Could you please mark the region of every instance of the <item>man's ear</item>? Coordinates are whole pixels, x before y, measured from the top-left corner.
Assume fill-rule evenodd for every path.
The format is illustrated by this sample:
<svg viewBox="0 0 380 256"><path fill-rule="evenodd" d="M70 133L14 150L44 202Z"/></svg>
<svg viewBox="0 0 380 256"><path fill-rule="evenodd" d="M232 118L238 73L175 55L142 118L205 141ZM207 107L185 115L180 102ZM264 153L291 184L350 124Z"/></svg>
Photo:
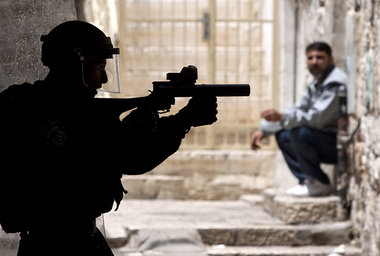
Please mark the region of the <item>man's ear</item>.
<svg viewBox="0 0 380 256"><path fill-rule="evenodd" d="M332 65L334 64L334 57L332 56L330 56L329 60L329 64Z"/></svg>
<svg viewBox="0 0 380 256"><path fill-rule="evenodd" d="M84 55L83 54L84 51L83 48L77 47L75 47L73 51L74 51L74 53L78 58L82 63L85 59Z"/></svg>

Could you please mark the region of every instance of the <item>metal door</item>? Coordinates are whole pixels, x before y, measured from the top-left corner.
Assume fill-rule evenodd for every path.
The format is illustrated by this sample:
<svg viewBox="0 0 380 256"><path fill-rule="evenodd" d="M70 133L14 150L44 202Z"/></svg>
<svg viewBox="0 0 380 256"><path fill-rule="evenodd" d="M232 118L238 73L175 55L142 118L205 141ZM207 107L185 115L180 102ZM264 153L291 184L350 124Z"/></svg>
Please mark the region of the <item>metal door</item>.
<svg viewBox="0 0 380 256"><path fill-rule="evenodd" d="M121 79L123 86L122 91L125 96L140 96L147 95L152 86L152 80L164 80L167 72L179 72L182 67L190 64L198 67L198 83L249 83L251 87L251 97L218 98L219 111L218 120L214 125L192 129L184 141L182 148L213 149L245 149L249 147L249 140L252 133L258 126L260 110L276 106L276 44L276 30L275 13L277 1L272 0L125 0L119 0L119 46L121 50ZM188 100L176 98L177 105L173 111L184 105Z"/></svg>

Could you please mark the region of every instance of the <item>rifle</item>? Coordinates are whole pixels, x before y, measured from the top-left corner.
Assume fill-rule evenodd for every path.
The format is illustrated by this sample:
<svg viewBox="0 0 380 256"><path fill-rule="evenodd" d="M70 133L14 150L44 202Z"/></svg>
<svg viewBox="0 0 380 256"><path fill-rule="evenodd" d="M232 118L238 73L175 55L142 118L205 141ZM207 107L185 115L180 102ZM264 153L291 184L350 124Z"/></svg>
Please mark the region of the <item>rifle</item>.
<svg viewBox="0 0 380 256"><path fill-rule="evenodd" d="M121 115L122 113L137 107L145 106L149 106L158 111L169 111L171 105L173 105L175 97L211 96L223 97L238 96L250 96L250 84L194 84L198 78L197 67L190 65L186 67L183 67L180 73L167 73L166 81L153 81L153 89L150 95L141 97L129 98L94 98L95 107L101 112L106 113L111 113L114 115Z"/></svg>

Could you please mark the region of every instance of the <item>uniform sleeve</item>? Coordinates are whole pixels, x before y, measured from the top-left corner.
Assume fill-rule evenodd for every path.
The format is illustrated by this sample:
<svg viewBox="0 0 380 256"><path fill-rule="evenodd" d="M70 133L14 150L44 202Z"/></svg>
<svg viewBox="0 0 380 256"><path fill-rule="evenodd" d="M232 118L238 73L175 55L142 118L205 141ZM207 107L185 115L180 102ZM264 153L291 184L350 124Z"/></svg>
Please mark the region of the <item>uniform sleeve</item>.
<svg viewBox="0 0 380 256"><path fill-rule="evenodd" d="M123 159L122 166L123 164L122 173L130 175L136 175L145 173L151 171L179 149L182 140L189 129L184 126L176 116L161 117L158 121L156 130L148 133L129 133L125 130L124 142L126 149L123 151L121 159Z"/></svg>

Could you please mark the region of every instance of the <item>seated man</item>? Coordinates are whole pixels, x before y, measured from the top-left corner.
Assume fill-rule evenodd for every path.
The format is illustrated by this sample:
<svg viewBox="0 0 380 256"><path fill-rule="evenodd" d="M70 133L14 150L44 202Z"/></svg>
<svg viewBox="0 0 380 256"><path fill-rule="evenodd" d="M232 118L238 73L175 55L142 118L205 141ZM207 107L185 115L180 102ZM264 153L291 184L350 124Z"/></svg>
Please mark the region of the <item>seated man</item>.
<svg viewBox="0 0 380 256"><path fill-rule="evenodd" d="M329 45L323 42L314 42L306 47L307 66L314 79L308 86L302 97L295 105L281 113L273 109L264 110L261 114L262 120L260 124L260 129L252 135L250 143L253 150L260 149L260 141L265 137L275 134L278 145L289 168L298 180L299 184L295 187L287 190L288 194L303 196L321 196L331 194L335 190L328 177L320 167L320 163L328 163L335 164L337 161L337 151L336 147L337 137L337 123L339 111L338 91L341 86L345 87L347 76L341 69L335 67L331 49Z"/></svg>

